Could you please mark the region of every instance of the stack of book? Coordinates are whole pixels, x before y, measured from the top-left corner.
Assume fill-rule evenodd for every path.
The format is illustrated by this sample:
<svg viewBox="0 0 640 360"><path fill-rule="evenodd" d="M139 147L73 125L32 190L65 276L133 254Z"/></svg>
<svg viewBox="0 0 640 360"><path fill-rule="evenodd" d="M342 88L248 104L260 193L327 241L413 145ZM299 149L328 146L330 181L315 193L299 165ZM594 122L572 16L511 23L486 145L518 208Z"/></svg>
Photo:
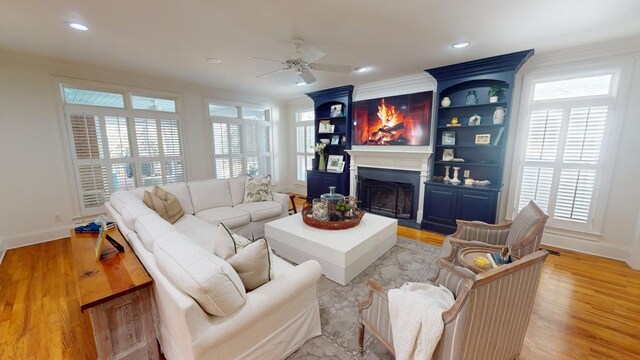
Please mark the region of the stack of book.
<svg viewBox="0 0 640 360"><path fill-rule="evenodd" d="M75 227L75 232L78 233L98 233L100 232L101 224L97 223L94 221L87 223L86 224ZM107 229L110 229L115 227L115 223L113 222L107 222Z"/></svg>

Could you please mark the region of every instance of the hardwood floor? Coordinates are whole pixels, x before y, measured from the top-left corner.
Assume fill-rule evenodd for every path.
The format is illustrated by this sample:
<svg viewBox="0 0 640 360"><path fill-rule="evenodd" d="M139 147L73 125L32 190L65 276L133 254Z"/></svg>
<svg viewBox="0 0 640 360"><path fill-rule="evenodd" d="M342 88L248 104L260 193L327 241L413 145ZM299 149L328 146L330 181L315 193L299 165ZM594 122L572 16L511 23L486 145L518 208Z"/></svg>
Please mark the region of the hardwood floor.
<svg viewBox="0 0 640 360"><path fill-rule="evenodd" d="M557 249L561 256L550 255L545 264L522 354L521 359L640 359L640 342L638 338L640 327L640 271L634 271L622 262ZM0 359L95 359L96 354L89 314L80 312L69 238L7 251L0 268ZM435 245L441 245L443 236L399 226L400 236Z"/></svg>

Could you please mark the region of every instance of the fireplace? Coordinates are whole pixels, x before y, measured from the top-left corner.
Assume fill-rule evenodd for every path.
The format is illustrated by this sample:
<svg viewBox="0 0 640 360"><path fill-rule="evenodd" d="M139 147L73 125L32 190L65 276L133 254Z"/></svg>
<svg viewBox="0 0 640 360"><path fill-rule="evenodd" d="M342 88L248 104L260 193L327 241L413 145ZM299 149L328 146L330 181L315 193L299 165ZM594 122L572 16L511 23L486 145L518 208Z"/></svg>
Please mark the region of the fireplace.
<svg viewBox="0 0 640 360"><path fill-rule="evenodd" d="M395 182L396 181L384 181L368 179L365 178L359 183L360 189L361 208L366 211L382 215L399 219L410 219L412 215L413 203L413 196L414 188L412 184Z"/></svg>
<svg viewBox="0 0 640 360"><path fill-rule="evenodd" d="M407 221L415 223L419 206L420 172L403 170L362 167L358 167L358 173L356 191L356 195L359 202L359 207L366 211L389 217Z"/></svg>

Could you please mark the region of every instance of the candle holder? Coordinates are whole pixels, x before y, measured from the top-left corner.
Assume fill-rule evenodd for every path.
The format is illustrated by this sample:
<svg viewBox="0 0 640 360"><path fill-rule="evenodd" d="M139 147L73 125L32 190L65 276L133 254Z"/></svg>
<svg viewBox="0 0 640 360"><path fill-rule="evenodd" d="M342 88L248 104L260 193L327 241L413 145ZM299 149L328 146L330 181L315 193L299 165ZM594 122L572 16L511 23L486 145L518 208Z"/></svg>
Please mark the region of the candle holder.
<svg viewBox="0 0 640 360"><path fill-rule="evenodd" d="M456 185L460 184L461 181L458 178L458 172L460 168L461 167L453 167L454 172L453 177L454 178L450 180L451 184Z"/></svg>
<svg viewBox="0 0 640 360"><path fill-rule="evenodd" d="M443 183L449 183L451 179L449 176L449 172L450 166L444 166L445 168L445 175L443 179Z"/></svg>

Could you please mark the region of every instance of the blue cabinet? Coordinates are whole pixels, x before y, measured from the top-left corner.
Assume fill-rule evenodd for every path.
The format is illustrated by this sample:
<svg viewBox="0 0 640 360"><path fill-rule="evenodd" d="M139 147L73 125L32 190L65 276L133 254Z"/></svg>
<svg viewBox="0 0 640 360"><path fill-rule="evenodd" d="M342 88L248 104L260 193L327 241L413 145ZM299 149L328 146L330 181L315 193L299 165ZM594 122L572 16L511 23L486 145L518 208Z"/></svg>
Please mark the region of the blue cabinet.
<svg viewBox="0 0 640 360"><path fill-rule="evenodd" d="M533 54L533 49L519 52L447 66L425 70L438 81L438 105L435 124L435 146L431 167L433 178L425 182L426 188L422 228L432 231L449 234L456 230L455 220L477 220L495 224L498 210L498 199L501 189L508 130L515 73ZM491 185L472 187L442 183L448 167L449 176L453 178L453 167L459 167L458 179L463 181L464 172L469 171L469 177L475 180L489 180ZM502 121L493 121L493 114L500 107L506 109L506 115ZM449 99L443 106L441 102L445 97Z"/></svg>
<svg viewBox="0 0 640 360"><path fill-rule="evenodd" d="M482 221L489 223L495 223L498 197L499 192L492 189L481 189L460 185L456 186L443 184L427 183L425 187L424 212L421 228L440 233L450 234L456 231L456 220Z"/></svg>
<svg viewBox="0 0 640 360"><path fill-rule="evenodd" d="M344 173L338 173L314 170L307 170L307 201L310 202L315 198L319 198L323 194L329 192L329 186L336 186L336 192L342 194L349 194L349 179L344 176Z"/></svg>
<svg viewBox="0 0 640 360"><path fill-rule="evenodd" d="M322 194L329 192L329 186L336 186L336 191L341 194L349 195L349 157L345 150L351 149L352 127L352 101L353 85L343 86L305 94L313 99L315 116L315 143L319 143L322 138L330 142L332 138L337 137L338 143L328 144L325 150L325 156L332 155L342 156L345 164L343 173L320 171L316 168L307 171L307 199L310 203L312 198L317 198ZM319 132L321 122L331 125L332 132ZM337 105L340 110L339 115L331 112ZM316 161L318 156L316 153Z"/></svg>

